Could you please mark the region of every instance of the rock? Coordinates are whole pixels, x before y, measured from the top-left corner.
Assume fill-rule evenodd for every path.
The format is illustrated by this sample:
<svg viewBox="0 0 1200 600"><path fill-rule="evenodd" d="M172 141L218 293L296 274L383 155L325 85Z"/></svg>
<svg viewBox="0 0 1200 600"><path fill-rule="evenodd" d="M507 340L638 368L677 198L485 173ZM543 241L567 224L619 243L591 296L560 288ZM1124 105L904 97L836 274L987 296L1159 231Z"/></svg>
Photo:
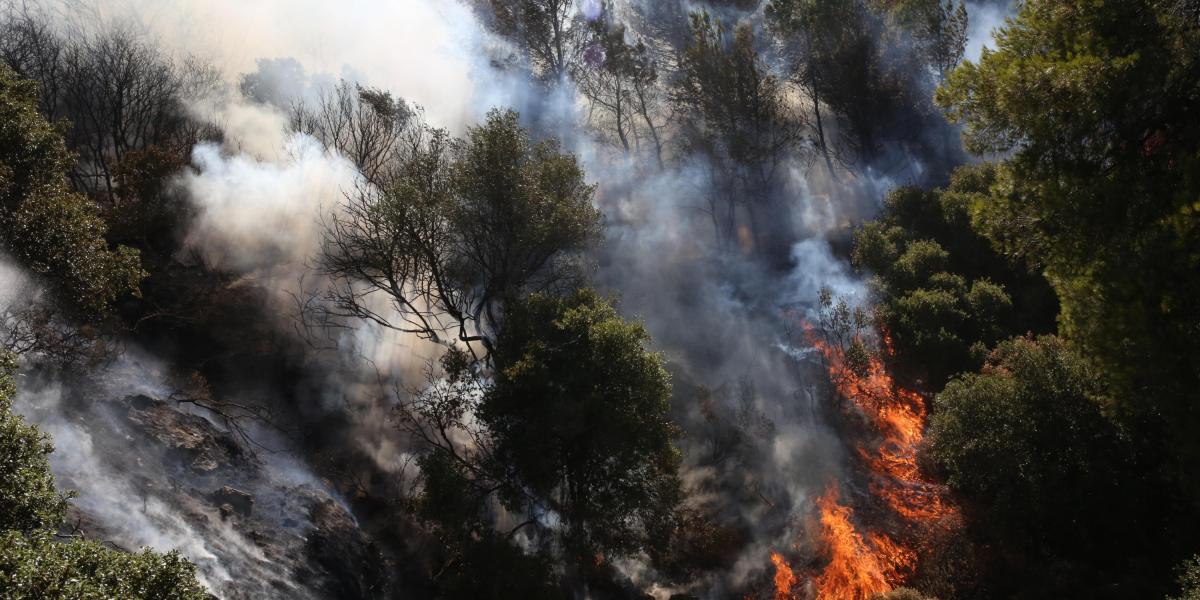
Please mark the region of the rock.
<svg viewBox="0 0 1200 600"><path fill-rule="evenodd" d="M224 469L256 466L253 457L244 452L236 440L228 433L220 430L203 417L181 411L167 402L140 394L125 397L125 406L129 408L125 418L143 433L178 456L179 460L198 473L211 473Z"/></svg>
<svg viewBox="0 0 1200 600"><path fill-rule="evenodd" d="M150 397L143 394L137 394L127 398L127 400L132 407L137 410L145 410L150 408L160 402Z"/></svg>
<svg viewBox="0 0 1200 600"><path fill-rule="evenodd" d="M327 500L314 506L309 515L314 529L309 533L306 548L308 557L324 574L324 592L327 597L346 598L368 598L379 597L379 590L387 589L388 570L382 558L370 540L358 526L355 518L337 502Z"/></svg>
<svg viewBox="0 0 1200 600"><path fill-rule="evenodd" d="M254 503L253 496L246 492L237 489L227 485L213 493L213 500L221 505L221 512L223 517L227 517L226 506L230 507L228 513L234 512L247 517L251 515Z"/></svg>

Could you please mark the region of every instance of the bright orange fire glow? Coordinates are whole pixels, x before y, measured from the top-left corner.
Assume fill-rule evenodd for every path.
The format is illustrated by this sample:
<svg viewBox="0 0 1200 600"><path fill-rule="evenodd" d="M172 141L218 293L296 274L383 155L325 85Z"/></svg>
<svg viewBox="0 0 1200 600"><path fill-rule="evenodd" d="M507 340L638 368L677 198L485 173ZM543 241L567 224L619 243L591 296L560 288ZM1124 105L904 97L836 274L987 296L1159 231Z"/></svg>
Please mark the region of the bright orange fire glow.
<svg viewBox="0 0 1200 600"><path fill-rule="evenodd" d="M927 413L923 399L918 393L898 387L879 356L871 356L867 364L855 371L847 364L843 350L832 346L815 334L811 326L805 323L808 342L825 357L831 379L839 395L864 419L876 438L865 440L855 448L870 473L870 492L897 515L918 529L930 529L957 522L957 510L946 499L943 487L923 479L917 462L918 451L923 439ZM888 591L905 580L917 565L917 553L912 545L906 545L881 532L860 530L854 522L852 508L839 503L839 486L833 485L816 502L820 525L820 540L830 562L812 579L817 600L864 600ZM780 578L782 572L792 574L791 566L774 553L776 600L794 597L795 576ZM891 337L885 331L881 337L884 352L892 354Z"/></svg>
<svg viewBox="0 0 1200 600"><path fill-rule="evenodd" d="M771 552L771 560L775 568L775 573L774 580L776 591L775 600L791 600L792 596L791 591L797 581L797 577L791 568L780 554L776 552Z"/></svg>
<svg viewBox="0 0 1200 600"><path fill-rule="evenodd" d="M830 561L813 583L819 599L866 600L877 594L889 591L893 583L906 574L916 563L916 553L895 543L885 534L868 534L865 539L851 522L852 510L838 503L838 487L832 486L817 502L820 518L822 540L827 544Z"/></svg>
<svg viewBox="0 0 1200 600"><path fill-rule="evenodd" d="M917 460L918 450L924 438L924 428L927 415L923 399L919 394L897 386L879 356L871 356L864 373L856 373L846 365L842 351L832 347L806 327L809 341L827 359L831 379L841 396L849 401L864 415L881 438L877 444L860 446L857 451L872 472L871 492L886 502L895 512L912 521L931 522L956 516L955 510L944 501L942 488L921 478ZM885 352L892 354L891 338L885 332L882 338Z"/></svg>

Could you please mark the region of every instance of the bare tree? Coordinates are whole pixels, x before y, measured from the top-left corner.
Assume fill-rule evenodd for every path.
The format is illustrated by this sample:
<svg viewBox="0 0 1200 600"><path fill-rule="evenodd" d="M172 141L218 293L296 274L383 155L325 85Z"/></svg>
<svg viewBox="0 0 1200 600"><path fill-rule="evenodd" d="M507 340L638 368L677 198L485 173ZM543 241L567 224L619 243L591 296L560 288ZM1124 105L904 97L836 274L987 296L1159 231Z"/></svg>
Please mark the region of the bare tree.
<svg viewBox="0 0 1200 600"><path fill-rule="evenodd" d="M127 152L155 147L189 148L200 139L217 136L215 130L191 117L186 102L215 91L221 79L216 69L189 56L179 60L167 55L129 28L112 27L95 34L78 33L68 38L55 31L44 16L23 6L10 5L0 28L0 57L21 76L38 81L41 88L40 109L49 119L67 121L65 136L68 146L78 154L78 160L68 176L76 189L114 202L118 199L116 173Z"/></svg>
<svg viewBox="0 0 1200 600"><path fill-rule="evenodd" d="M0 58L22 78L37 81L41 84L39 105L45 113L53 118L53 111L59 106L62 83L62 61L65 43L50 27L47 21L25 4L9 3L0 18Z"/></svg>
<svg viewBox="0 0 1200 600"><path fill-rule="evenodd" d="M342 81L335 88L324 93L313 106L301 100L292 107L290 118L293 129L313 136L328 148L335 150L355 164L359 172L372 184L382 185L398 175L396 171L412 150L411 143L412 124L417 115L417 109L381 90L368 88Z"/></svg>
<svg viewBox="0 0 1200 600"><path fill-rule="evenodd" d="M220 77L211 68L190 60L177 62L146 43L127 30L113 29L68 47L64 52L63 89L58 114L72 122L66 141L81 154L73 179L78 188L94 193L105 192L110 198L115 196L114 175L116 168L128 152L156 146L190 146L200 138L204 127L189 116L185 102L214 88Z"/></svg>
<svg viewBox="0 0 1200 600"><path fill-rule="evenodd" d="M0 307L0 351L6 351L18 355L31 355L56 364L73 364L103 357L108 349L105 339L93 329L76 327L65 321L59 312L43 304L41 299L27 287L10 296L6 306Z"/></svg>
<svg viewBox="0 0 1200 600"><path fill-rule="evenodd" d="M255 449L276 452L254 438L252 427L260 427L288 434L277 422L274 415L265 407L247 404L218 397L212 391L206 379L199 372L193 372L181 379L177 387L168 395L168 401L181 405L188 404L202 409L224 425L225 429L240 439L245 449L254 455Z"/></svg>

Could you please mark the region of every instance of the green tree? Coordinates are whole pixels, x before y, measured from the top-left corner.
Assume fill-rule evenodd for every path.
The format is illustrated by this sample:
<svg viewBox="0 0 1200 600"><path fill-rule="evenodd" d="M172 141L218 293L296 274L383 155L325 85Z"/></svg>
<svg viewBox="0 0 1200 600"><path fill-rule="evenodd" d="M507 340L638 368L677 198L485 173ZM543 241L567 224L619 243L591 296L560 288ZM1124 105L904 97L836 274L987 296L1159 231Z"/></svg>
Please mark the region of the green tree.
<svg viewBox="0 0 1200 600"><path fill-rule="evenodd" d="M495 382L480 405L480 417L495 437L495 458L514 472L522 490L510 490L509 494L530 494L562 520L567 548L588 557L594 552L622 554L643 549L655 543L647 533L657 524L668 520L678 500L679 486L677 475L680 456L673 439L676 431L668 416L671 386L661 358L645 349L648 336L642 326L622 320L611 303L586 288L564 298L536 294L509 307L503 332L497 343Z"/></svg>
<svg viewBox="0 0 1200 600"><path fill-rule="evenodd" d="M1003 339L1030 331L1052 332L1057 308L1052 290L1042 277L1028 271L1024 264L996 253L989 241L971 228L969 206L973 198L985 193L994 177L991 166L960 167L947 188L927 191L915 188L900 188L889 194L879 218L855 230L854 265L873 274L872 287L877 303L876 314L885 330L892 334L899 371L936 391L953 374L979 368L987 349Z"/></svg>
<svg viewBox="0 0 1200 600"><path fill-rule="evenodd" d="M439 577L438 587L454 597L479 597L500 580L522 585L524 597L551 597L585 579L599 578L607 563L594 557L663 551L676 526L675 511L680 498L675 428L668 417L670 383L658 356L645 350L646 334L640 326L622 320L609 302L586 288L566 296L536 295L507 304L503 328L491 357L490 379L480 376L479 363L462 350L450 349L443 357L439 374L430 373L430 385L401 407L401 421L425 446L419 458L420 487L412 503L415 512L445 546L445 578ZM566 573L554 574L549 568L550 551L566 555ZM499 530L494 508L499 502L516 523ZM512 543L519 532L528 540L528 552Z"/></svg>
<svg viewBox="0 0 1200 600"><path fill-rule="evenodd" d="M16 367L14 359L0 350L0 509L0 531L12 530L22 533L54 529L63 522L68 500L56 491L47 458L53 449L48 437L36 428L25 423L22 417L12 411L12 399L16 389L12 377Z"/></svg>
<svg viewBox="0 0 1200 600"><path fill-rule="evenodd" d="M411 502L413 511L441 544L443 566L434 580L441 598L554 598L559 583L551 568L549 558L536 547L528 552L512 542L514 535L531 524L524 523L507 532L497 530L491 510L496 492L508 479L507 467L492 459L490 437L486 429L471 427L486 385L474 371L475 364L465 352L451 349L441 358L442 378L423 391L402 415L404 425L426 444L419 458L420 489ZM458 443L463 433L469 437L470 443Z"/></svg>
<svg viewBox="0 0 1200 600"><path fill-rule="evenodd" d="M1047 274L1061 301L1060 332L1101 368L1114 385L1112 404L1127 417L1159 419L1169 433L1179 479L1196 488L1195 470L1200 463L1200 395L1200 233L1200 119L1200 35L1194 9L1175 1L1139 0L1120 2L1034 0L1022 3L1018 15L999 31L995 49L956 69L936 97L951 118L965 122L964 138L970 151L1005 155L989 193L971 204L973 221L1006 253L1023 257Z"/></svg>
<svg viewBox="0 0 1200 600"><path fill-rule="evenodd" d="M115 550L95 541L75 539L68 542L55 541L53 533L63 521L68 505L67 498L56 491L47 457L53 450L49 438L12 411L16 363L11 355L0 354L0 587L6 598L55 598L88 599L125 598L149 600L204 600L210 597L196 579L194 566L175 552L160 554L146 549L134 555Z"/></svg>
<svg viewBox="0 0 1200 600"><path fill-rule="evenodd" d="M93 203L85 197L69 190L64 175L74 160L63 144L61 132L37 112L37 84L17 79L7 67L0 66L0 241L6 250L53 288L64 309L86 318L102 316L116 299L125 294L137 292L139 283L144 276L137 251L123 246L111 250L105 240L106 226Z"/></svg>
<svg viewBox="0 0 1200 600"><path fill-rule="evenodd" d="M1106 391L1103 379L1062 341L1054 337L1018 338L999 344L980 373L965 374L950 382L936 398L928 434L928 455L944 472L947 483L965 499L974 536L996 550L989 580L998 597L1112 597L1113 589L1138 598L1158 590L1162 582L1147 577L1141 566L1161 560L1159 540L1149 541L1145 534L1163 525L1163 507L1152 501L1159 489L1134 442L1100 410Z"/></svg>
<svg viewBox="0 0 1200 600"><path fill-rule="evenodd" d="M161 554L148 549L132 554L112 549L99 542L90 540L75 540L68 543L57 542L46 532L28 535L10 531L0 533L0 586L9 598L54 598L90 600L121 598L144 600L207 600L211 597L195 578L195 567L176 552Z"/></svg>

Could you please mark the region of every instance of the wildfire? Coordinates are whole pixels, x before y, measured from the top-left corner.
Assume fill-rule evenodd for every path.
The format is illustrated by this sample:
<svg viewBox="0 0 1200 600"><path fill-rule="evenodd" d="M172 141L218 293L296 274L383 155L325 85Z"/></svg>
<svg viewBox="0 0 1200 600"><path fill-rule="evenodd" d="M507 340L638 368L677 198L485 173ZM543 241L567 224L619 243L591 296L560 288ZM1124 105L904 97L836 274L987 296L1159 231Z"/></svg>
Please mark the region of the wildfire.
<svg viewBox="0 0 1200 600"><path fill-rule="evenodd" d="M917 460L918 450L924 438L924 428L927 415L923 399L918 393L897 386L879 356L871 356L865 372L858 374L846 366L843 353L818 338L810 332L809 340L827 359L831 378L840 395L852 403L870 422L882 440L873 447L865 445L856 449L873 474L871 492L885 501L890 508L910 521L935 522L955 517L955 510L944 501L942 488L921 478ZM893 353L890 337L885 332L882 338L885 353Z"/></svg>
<svg viewBox="0 0 1200 600"><path fill-rule="evenodd" d="M865 367L850 368L841 349L833 347L814 333L811 326L805 325L809 343L826 358L831 379L839 394L865 419L877 438L865 441L855 449L869 471L871 493L896 514L918 528L933 528L956 522L957 510L944 499L944 487L922 479L917 461L918 450L923 440L926 412L922 397L915 392L898 387L879 356L871 356ZM832 485L816 502L820 526L820 538L830 562L813 579L817 600L864 600L888 591L905 579L915 567L918 555L912 546L899 543L882 532L861 531L854 525L852 508L840 503L838 485ZM774 553L776 600L792 598L796 579L789 565ZM891 338L884 332L882 339L885 353L892 353Z"/></svg>
<svg viewBox="0 0 1200 600"><path fill-rule="evenodd" d="M797 577L780 553L772 552L770 557L775 568L775 575L774 580L776 591L775 600L790 600L792 597L791 590L797 582Z"/></svg>
<svg viewBox="0 0 1200 600"><path fill-rule="evenodd" d="M852 510L838 503L838 488L832 485L817 502L820 518L822 538L828 546L830 562L814 582L818 598L845 600L866 600L877 594L887 592L897 580L915 565L916 557L914 552L895 543L885 534L868 534L865 539L851 522Z"/></svg>

